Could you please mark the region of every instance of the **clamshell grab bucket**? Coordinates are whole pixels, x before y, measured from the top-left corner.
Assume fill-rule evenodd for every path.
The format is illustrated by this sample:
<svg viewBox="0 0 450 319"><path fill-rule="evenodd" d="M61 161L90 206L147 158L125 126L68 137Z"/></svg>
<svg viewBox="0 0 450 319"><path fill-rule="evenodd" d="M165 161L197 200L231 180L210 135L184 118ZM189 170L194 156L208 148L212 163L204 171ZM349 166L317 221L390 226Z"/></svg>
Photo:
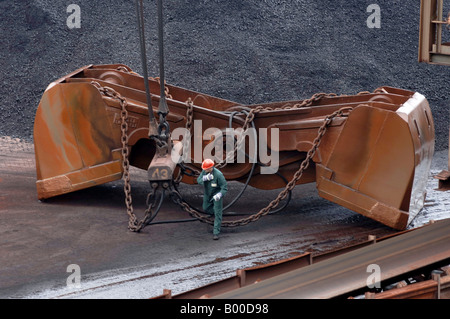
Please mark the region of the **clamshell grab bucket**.
<svg viewBox="0 0 450 319"><path fill-rule="evenodd" d="M424 96L415 92L384 86L371 93L338 96L325 95L305 105L302 101L286 101L255 105L246 105L166 84L165 91L169 112L166 119L172 130L186 127L190 104L192 109L190 121L195 123L191 137L191 156L185 167L198 171L203 158L195 152L194 147L199 145L203 151L212 141L204 138L205 129L216 128L225 133L227 128L242 128L246 118L245 114L234 111L264 107L255 116L252 123L256 131L276 128L279 133L277 142L268 135L265 141L268 151L277 153L277 175L263 173L259 167L253 170L251 162L231 163L221 170L226 179L242 182L250 181L249 185L261 189L282 189L295 174L308 151L313 145L319 129L328 115L343 108L352 110L343 116L332 120L310 164L296 184L316 182L320 196L394 228L404 229L422 207L425 195L425 188L434 150L434 125L430 108ZM127 100L129 162L133 166L147 170L155 155L155 143L148 138L149 117L143 78L124 65L89 65L79 69L49 85L42 98L36 113L34 132L38 199L44 199L120 179L123 173L121 151L121 104L115 99L101 94L98 86L111 88ZM153 111L157 118L160 87L158 79L149 78ZM192 184L197 180L185 174L181 182Z"/></svg>

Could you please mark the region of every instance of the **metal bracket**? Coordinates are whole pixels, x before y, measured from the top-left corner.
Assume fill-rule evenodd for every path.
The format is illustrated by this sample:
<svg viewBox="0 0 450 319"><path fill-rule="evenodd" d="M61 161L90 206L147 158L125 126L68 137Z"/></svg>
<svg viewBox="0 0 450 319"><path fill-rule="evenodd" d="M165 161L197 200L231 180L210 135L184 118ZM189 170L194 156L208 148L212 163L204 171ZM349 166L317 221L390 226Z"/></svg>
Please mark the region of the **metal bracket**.
<svg viewBox="0 0 450 319"><path fill-rule="evenodd" d="M151 183L153 182L168 181L172 180L177 165L180 161L182 154L182 143L179 141L174 141L171 145L167 144L161 146L157 146L158 149L150 164L148 168L148 179Z"/></svg>

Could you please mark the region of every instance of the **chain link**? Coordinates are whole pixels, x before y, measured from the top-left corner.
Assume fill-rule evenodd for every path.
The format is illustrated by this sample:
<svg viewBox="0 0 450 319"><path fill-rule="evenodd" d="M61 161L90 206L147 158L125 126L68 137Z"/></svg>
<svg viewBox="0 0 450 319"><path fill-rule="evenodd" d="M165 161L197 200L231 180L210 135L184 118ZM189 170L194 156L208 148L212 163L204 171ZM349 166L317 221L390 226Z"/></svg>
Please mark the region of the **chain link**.
<svg viewBox="0 0 450 319"><path fill-rule="evenodd" d="M247 107L242 107L241 113L243 113L245 108L246 116L242 128L242 132L246 132L254 120L256 115L257 114L263 111L284 110L288 110L297 109L310 106L314 103L324 98L336 97L338 95L334 93L315 93L311 98L303 100L302 102L295 104L291 106L286 106L274 108L268 107L258 106L247 111ZM238 140L234 145L234 149L227 153L224 160L216 164L217 169L221 169L233 161L236 157L237 152L242 143L245 138L245 134L241 134ZM186 118L186 123L185 128L191 133L191 129L193 120L193 103L191 98L189 98L185 103L187 107ZM183 154L189 154L186 152L190 146L190 140L184 143ZM198 176L201 172L196 171Z"/></svg>
<svg viewBox="0 0 450 319"><path fill-rule="evenodd" d="M246 218L232 221L222 221L222 227L231 227L242 226L258 220L262 217L270 213L272 209L277 207L282 200L286 198L289 192L292 191L302 176L304 172L309 166L311 161L315 154L328 127L335 118L346 116L352 111L352 107L344 107L327 116L324 120L318 131L317 137L315 139L311 148L307 153L306 157L301 163L299 168L283 190L279 194L278 196L265 207L258 212ZM196 218L202 222L213 225L215 219L206 217L189 205L176 190L172 190L172 194L176 197L175 202L181 206L183 210L189 213L191 216Z"/></svg>
<svg viewBox="0 0 450 319"><path fill-rule="evenodd" d="M92 81L91 84L95 86L103 95L113 98L119 101L121 108L121 130L122 158L125 201L129 218L129 225L128 227L131 231L138 232L151 220L153 204L149 203L149 199L156 191L156 186L148 196L147 201L148 206L145 212L145 216L142 221L138 221L133 211L129 170L128 126L127 119L128 119L127 102L120 94L113 89L108 87L102 87L98 82ZM269 213L272 209L277 207L282 200L284 200L293 189L302 176L304 172L309 166L329 126L335 118L346 116L354 109L350 107L344 107L325 117L311 148L295 173L284 189L265 207L258 212L246 218L232 221L226 221L222 222L222 227L231 227L242 226L258 220ZM332 93L316 93L311 98L290 106L285 106L277 108L258 106L248 111L242 128L244 132L248 129L258 113L262 111L294 109L311 106L315 102L323 98L334 97L338 95ZM171 185L168 189L173 201L179 205L182 209L200 221L211 225L215 222L213 218L205 216L195 209L190 206L182 197L180 193ZM193 119L193 103L190 97L186 102L187 109L186 116L186 129L190 132L192 127ZM225 159L215 167L222 168L227 165L232 156L227 155ZM174 183L179 183L185 170L181 165L180 173L174 181ZM187 148L190 147L190 139L183 144L183 154L187 154ZM240 144L239 140L235 145L234 149L231 153L235 154ZM190 168L194 174L198 176L200 172ZM360 94L367 94L371 92L360 92Z"/></svg>
<svg viewBox="0 0 450 319"><path fill-rule="evenodd" d="M139 222L133 210L132 199L130 177L129 151L128 142L128 113L127 108L128 104L125 98L112 88L106 86L102 87L98 82L92 81L91 84L97 88L102 95L115 99L119 102L121 109L120 115L121 119L120 130L121 128L121 147L123 176L125 200L127 214L129 218L128 223L128 229L134 232L139 232L148 222L152 216L152 210L154 206L149 200L156 192L157 184L147 196L147 207L144 213L144 218Z"/></svg>
<svg viewBox="0 0 450 319"><path fill-rule="evenodd" d="M173 98L169 91L169 89L167 85L165 84L167 84L165 81L164 86L164 91L166 98L172 99ZM159 77L150 77L151 80L158 82L159 85L161 85L161 82Z"/></svg>
<svg viewBox="0 0 450 319"><path fill-rule="evenodd" d="M295 104L291 106L286 106L275 108L268 107L258 106L249 110L245 119L244 123L242 127L243 132L247 131L254 120L256 115L257 114L263 111L284 110L289 110L302 108L311 106L314 102L318 101L323 98L335 97L337 95L333 93L315 93L311 98L303 100L302 102ZM242 134L239 139L235 144L234 149L227 154L225 160L217 164L216 167L220 169L225 167L229 163L234 160L238 150L242 143L245 138L245 134Z"/></svg>
<svg viewBox="0 0 450 319"><path fill-rule="evenodd" d="M189 97L187 101L185 102L186 106L186 121L185 128L189 135L184 137L182 142L183 144L183 153L182 151L183 160L189 154L191 153L190 150L192 134L191 127L192 129L194 110L194 105L192 99ZM178 184L182 178L185 173L186 169L190 170L193 174L193 176L200 176L200 171L192 167L187 168L183 165L180 165L180 172L174 182Z"/></svg>

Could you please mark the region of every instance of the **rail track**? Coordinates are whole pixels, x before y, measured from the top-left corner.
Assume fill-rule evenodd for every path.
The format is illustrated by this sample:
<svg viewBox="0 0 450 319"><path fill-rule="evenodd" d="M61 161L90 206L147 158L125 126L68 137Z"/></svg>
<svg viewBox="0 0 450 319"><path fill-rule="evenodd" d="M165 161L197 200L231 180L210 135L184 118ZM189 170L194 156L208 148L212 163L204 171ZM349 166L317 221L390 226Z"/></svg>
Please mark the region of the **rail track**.
<svg viewBox="0 0 450 319"><path fill-rule="evenodd" d="M450 262L450 220L445 220L367 247L362 248L319 263L283 274L264 281L217 296L219 298L298 298L302 299L319 298L335 298L367 286L368 274L368 265L378 265L381 270L380 275L380 280L385 281L439 262Z"/></svg>
<svg viewBox="0 0 450 319"><path fill-rule="evenodd" d="M450 219L422 226L421 228L378 239L370 238L365 242L335 251L315 256L309 253L266 265L237 271L235 276L183 293L172 296L170 290L164 290L164 293L156 298L190 299L196 298L243 299L319 299L342 298L390 299L423 298L431 299L450 298ZM375 265L380 271L378 281L374 281L372 289L368 289L371 265Z"/></svg>

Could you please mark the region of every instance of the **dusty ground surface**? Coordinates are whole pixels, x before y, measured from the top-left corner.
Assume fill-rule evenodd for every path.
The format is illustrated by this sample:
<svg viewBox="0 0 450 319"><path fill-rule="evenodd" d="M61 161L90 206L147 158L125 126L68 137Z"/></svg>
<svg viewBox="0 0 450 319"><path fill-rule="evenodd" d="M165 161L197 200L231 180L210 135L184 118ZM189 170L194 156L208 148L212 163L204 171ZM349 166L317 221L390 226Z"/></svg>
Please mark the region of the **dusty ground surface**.
<svg viewBox="0 0 450 319"><path fill-rule="evenodd" d="M293 199L284 211L243 227L223 229L220 240L213 241L210 226L199 222L151 225L138 234L127 231L127 220L121 180L41 202L36 199L33 145L15 139L1 138L0 143L0 231L2 238L0 245L0 298L146 298L160 295L164 288L171 289L174 295L234 275L236 270L288 258L306 251L321 253L366 240L368 235L383 236L394 233L392 229L318 197L313 184L299 186L294 190ZM411 224L411 228L418 227L432 220L449 218L450 204L448 194L435 190L438 183L431 177L447 165L447 152L436 152L429 181L427 201L423 210ZM233 209L252 211L265 206L278 193L250 189ZM133 169L132 180L134 203L137 214L141 214L148 187L144 172ZM158 217L158 221L189 217L170 201L166 201ZM67 267L72 264L79 265L81 272L81 288L67 287ZM201 190L186 185L181 187L181 192L189 202L201 204ZM230 195L237 194L242 186L234 183L230 185Z"/></svg>

